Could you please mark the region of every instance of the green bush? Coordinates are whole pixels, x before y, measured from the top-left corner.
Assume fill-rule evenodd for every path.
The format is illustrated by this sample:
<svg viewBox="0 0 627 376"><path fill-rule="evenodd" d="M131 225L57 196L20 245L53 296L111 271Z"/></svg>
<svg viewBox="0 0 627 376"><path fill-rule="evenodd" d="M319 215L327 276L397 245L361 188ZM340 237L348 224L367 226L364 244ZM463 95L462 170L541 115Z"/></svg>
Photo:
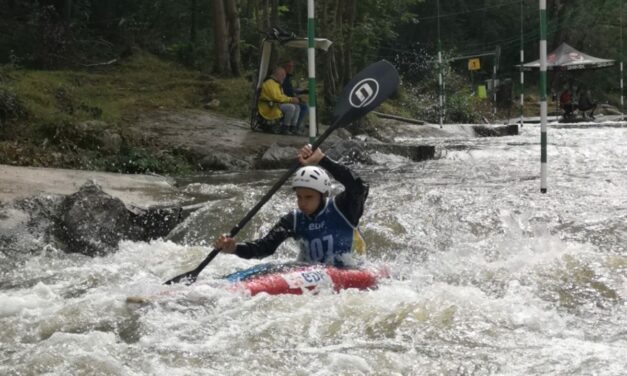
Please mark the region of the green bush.
<svg viewBox="0 0 627 376"><path fill-rule="evenodd" d="M2 124L12 121L20 119L26 117L27 112L25 108L22 103L13 89L4 86L0 86L0 120Z"/></svg>

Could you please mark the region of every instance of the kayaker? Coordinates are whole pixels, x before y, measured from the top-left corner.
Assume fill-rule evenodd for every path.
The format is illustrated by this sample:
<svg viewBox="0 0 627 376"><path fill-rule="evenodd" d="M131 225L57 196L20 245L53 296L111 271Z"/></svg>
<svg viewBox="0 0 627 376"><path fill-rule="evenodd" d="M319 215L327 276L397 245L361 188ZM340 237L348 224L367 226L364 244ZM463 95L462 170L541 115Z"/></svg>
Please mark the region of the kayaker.
<svg viewBox="0 0 627 376"><path fill-rule="evenodd" d="M297 199L297 208L282 217L265 236L257 240L240 243L227 235L222 235L215 241L215 247L226 253L233 253L245 259L262 258L272 255L281 243L288 238L294 238L299 242L300 250L298 261L309 263L323 263L341 267L355 264L353 253L362 254L365 250L365 244L357 226L362 215L369 188L365 182L347 167L329 158L319 149L313 152L309 144L298 151L298 160L303 166L295 173L292 184ZM329 197L331 182L327 172L345 187L344 191L333 197Z"/></svg>

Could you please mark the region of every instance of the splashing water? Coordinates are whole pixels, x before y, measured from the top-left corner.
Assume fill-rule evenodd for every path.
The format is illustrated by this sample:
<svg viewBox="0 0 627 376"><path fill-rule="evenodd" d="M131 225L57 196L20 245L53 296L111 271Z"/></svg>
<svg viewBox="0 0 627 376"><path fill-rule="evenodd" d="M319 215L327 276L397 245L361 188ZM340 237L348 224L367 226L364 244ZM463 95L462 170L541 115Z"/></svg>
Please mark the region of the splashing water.
<svg viewBox="0 0 627 376"><path fill-rule="evenodd" d="M217 174L186 182L186 193L207 197L209 201L172 234L170 238L149 243L121 242L117 254L96 258L64 254L47 245L29 258L15 260L5 254L0 267L0 375L192 375L274 374L279 375L512 375L581 374L623 375L627 366L627 167L627 128L559 129L549 132L549 193L539 193L539 128L525 125L520 136L497 138L414 138L404 142L437 144L440 159L419 163L378 156L383 166L358 169L372 187L361 228L369 245L369 259L387 263L395 274L374 290L294 296L247 295L227 291L213 282L220 276L258 263L220 254L202 273L193 287L161 285L166 279L195 267L209 251L215 234L229 230L262 196L279 173L261 176ZM241 240L263 235L280 215L295 206L291 191L284 189L264 207L240 235ZM127 305L126 295L156 295L167 290L177 292L148 305ZM296 244L287 243L269 260L277 262L290 261L297 255Z"/></svg>

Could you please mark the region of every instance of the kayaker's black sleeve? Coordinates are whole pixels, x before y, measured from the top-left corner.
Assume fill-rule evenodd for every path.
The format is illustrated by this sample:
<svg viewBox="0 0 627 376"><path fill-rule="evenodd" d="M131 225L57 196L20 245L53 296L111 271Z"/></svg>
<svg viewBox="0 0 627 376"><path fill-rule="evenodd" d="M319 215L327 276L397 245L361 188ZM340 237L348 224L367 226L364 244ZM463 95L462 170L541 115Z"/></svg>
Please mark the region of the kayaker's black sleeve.
<svg viewBox="0 0 627 376"><path fill-rule="evenodd" d="M369 190L368 186L363 180L347 167L325 156L318 164L327 171L340 183L345 187L345 190L334 198L337 207L352 225L357 226L363 213L365 202L367 198Z"/></svg>
<svg viewBox="0 0 627 376"><path fill-rule="evenodd" d="M235 254L240 257L246 259L256 258L260 259L272 255L281 243L289 237L293 237L294 233L294 215L292 211L282 217L276 225L270 230L268 234L261 238L253 241L238 243L236 247Z"/></svg>

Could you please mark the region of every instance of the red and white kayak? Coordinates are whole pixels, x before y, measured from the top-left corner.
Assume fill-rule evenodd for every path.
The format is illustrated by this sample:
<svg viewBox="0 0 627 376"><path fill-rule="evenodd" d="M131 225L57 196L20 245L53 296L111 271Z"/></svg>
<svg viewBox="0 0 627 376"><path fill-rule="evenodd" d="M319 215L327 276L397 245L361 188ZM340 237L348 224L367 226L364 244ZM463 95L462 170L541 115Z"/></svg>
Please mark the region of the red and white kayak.
<svg viewBox="0 0 627 376"><path fill-rule="evenodd" d="M389 277L389 269L385 266L362 268L341 268L329 265L316 264L314 265L294 263L277 265L269 264L263 264L224 277L233 283L227 289L235 291L247 290L252 295L266 293L271 295L286 294L302 294L308 291L315 292L324 289L329 289L336 291L353 288L362 290L375 288L380 279Z"/></svg>
<svg viewBox="0 0 627 376"><path fill-rule="evenodd" d="M287 263L283 264L260 264L253 267L230 274L217 281L220 286L224 286L228 290L236 292L241 291L248 293L253 296L263 292L271 295L290 294L316 293L324 290L337 291L348 289L356 289L363 290L376 288L379 280L390 276L388 267L384 265L373 267L336 267L331 265L294 263ZM141 304L164 298L178 295L181 291L168 290L149 296L127 296L127 303L137 303Z"/></svg>

